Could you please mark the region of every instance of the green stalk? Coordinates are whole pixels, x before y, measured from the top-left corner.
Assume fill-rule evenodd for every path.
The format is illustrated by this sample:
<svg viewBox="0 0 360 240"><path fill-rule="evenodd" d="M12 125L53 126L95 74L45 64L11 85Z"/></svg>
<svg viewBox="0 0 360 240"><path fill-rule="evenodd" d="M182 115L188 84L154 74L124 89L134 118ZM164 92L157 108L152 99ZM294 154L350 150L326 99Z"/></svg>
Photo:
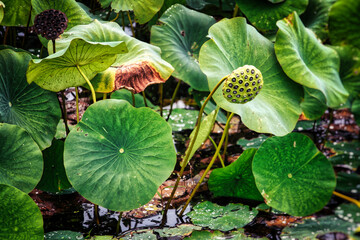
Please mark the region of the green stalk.
<svg viewBox="0 0 360 240"><path fill-rule="evenodd" d="M103 100L106 100L107 98L107 93L103 93Z"/></svg>
<svg viewBox="0 0 360 240"><path fill-rule="evenodd" d="M124 32L125 30L125 18L124 13L125 12L121 11L122 19L122 26Z"/></svg>
<svg viewBox="0 0 360 240"><path fill-rule="evenodd" d="M224 161L221 156L219 152L218 157L221 163L221 165L224 169L225 166ZM209 138L212 144L214 145L215 149L219 148L218 147L216 144L216 143L213 138L209 136Z"/></svg>
<svg viewBox="0 0 360 240"><path fill-rule="evenodd" d="M79 94L78 87L75 87L76 97L76 112L77 122L78 124L80 120L79 119Z"/></svg>
<svg viewBox="0 0 360 240"><path fill-rule="evenodd" d="M120 226L123 212L120 212L119 215L119 219L117 223L116 230L116 234L118 235L120 233L121 229L121 224Z"/></svg>
<svg viewBox="0 0 360 240"><path fill-rule="evenodd" d="M93 87L93 86L89 80L82 71L79 66L80 65L76 65L76 66L78 70L85 80L89 86L92 94L94 104L95 102L96 104L96 96L95 91Z"/></svg>
<svg viewBox="0 0 360 240"><path fill-rule="evenodd" d="M133 37L135 37L135 31L133 27L132 20L131 21L130 11L127 11L127 15L129 20L132 33Z"/></svg>
<svg viewBox="0 0 360 240"><path fill-rule="evenodd" d="M110 21L110 22L114 22L119 18L120 12L118 12L115 18Z"/></svg>
<svg viewBox="0 0 360 240"><path fill-rule="evenodd" d="M238 14L239 8L237 4L236 3L233 14L233 18L235 18Z"/></svg>
<svg viewBox="0 0 360 240"><path fill-rule="evenodd" d="M227 161L227 155L226 157L227 151L228 142L229 136L229 130L228 132L227 130L226 135L224 146L224 150L223 153L225 161ZM227 112L227 118L229 118L229 112Z"/></svg>
<svg viewBox="0 0 360 240"><path fill-rule="evenodd" d="M136 106L135 101L135 95L133 91L131 91L132 97L133 108L134 107L136 107L135 104Z"/></svg>
<svg viewBox="0 0 360 240"><path fill-rule="evenodd" d="M170 204L174 196L184 171L187 164L183 164L178 176L172 192L165 208L161 225L164 225L165 223L167 212L170 206ZM227 78L227 76L226 75L223 79L222 78L210 93L204 102L199 112L198 118L197 119L196 126L200 126L202 115L204 111L204 109L206 105L209 101L215 92ZM195 142L197 138L200 127L197 127L195 130L194 135L190 142L188 149L186 150L186 154L182 161L183 163L187 163Z"/></svg>
<svg viewBox="0 0 360 240"><path fill-rule="evenodd" d="M225 126L225 130L222 135L221 139L214 155L211 161L203 174L201 178L195 187L190 196L179 215L179 216L183 216L182 215L198 189L209 171L211 168L216 158L220 151L222 145L225 139L226 133L230 125L231 118L233 117L234 113L231 113L227 121Z"/></svg>
<svg viewBox="0 0 360 240"><path fill-rule="evenodd" d="M99 211L98 206L97 204L94 204L94 217L97 225L100 225L99 215Z"/></svg>
<svg viewBox="0 0 360 240"><path fill-rule="evenodd" d="M181 83L181 80L179 80L174 91L172 96L170 108L168 116L167 115L166 121L168 121L172 112L173 108L173 104L174 102L178 91Z"/></svg>
<svg viewBox="0 0 360 240"><path fill-rule="evenodd" d="M159 98L160 112L160 116L163 117L163 84L159 84Z"/></svg>
<svg viewBox="0 0 360 240"><path fill-rule="evenodd" d="M142 93L144 101L145 108L146 107L148 107L145 93L145 89Z"/></svg>
<svg viewBox="0 0 360 240"><path fill-rule="evenodd" d="M336 196L346 200L350 202L355 204L359 209L360 207L360 201L357 200L342 194L335 191L333 191L333 194Z"/></svg>

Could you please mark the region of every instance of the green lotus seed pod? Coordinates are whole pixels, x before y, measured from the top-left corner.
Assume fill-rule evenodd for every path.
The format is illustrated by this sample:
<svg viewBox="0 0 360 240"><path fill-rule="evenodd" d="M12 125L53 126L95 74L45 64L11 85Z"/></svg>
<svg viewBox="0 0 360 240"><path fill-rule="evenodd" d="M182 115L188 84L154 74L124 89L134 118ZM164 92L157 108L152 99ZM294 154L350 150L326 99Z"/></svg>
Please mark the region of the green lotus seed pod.
<svg viewBox="0 0 360 240"><path fill-rule="evenodd" d="M243 104L248 102L254 99L259 93L262 88L263 84L263 78L261 73L258 69L251 65L246 65L235 70L230 74L228 75L224 85L222 89L223 95L226 100L232 103L239 103Z"/></svg>

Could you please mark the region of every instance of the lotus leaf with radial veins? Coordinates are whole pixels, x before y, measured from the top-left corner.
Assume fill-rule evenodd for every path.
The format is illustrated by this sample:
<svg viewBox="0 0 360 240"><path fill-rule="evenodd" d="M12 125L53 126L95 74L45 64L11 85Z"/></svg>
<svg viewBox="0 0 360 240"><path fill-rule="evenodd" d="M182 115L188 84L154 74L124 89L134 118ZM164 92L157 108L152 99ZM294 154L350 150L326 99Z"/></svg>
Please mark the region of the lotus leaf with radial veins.
<svg viewBox="0 0 360 240"><path fill-rule="evenodd" d="M326 103L329 107L336 107L346 102L348 95L348 93L342 84L339 75L340 59L334 50L321 44L317 39L312 31L306 28L301 21L296 12L294 12L283 20L277 22L279 29L276 37L275 48L276 56L285 73L294 81L306 87L319 90L325 95Z"/></svg>
<svg viewBox="0 0 360 240"><path fill-rule="evenodd" d="M318 38L324 41L328 38L328 26L329 12L332 5L336 0L309 0L309 3L307 7L305 12L301 15L301 19L305 26L313 31Z"/></svg>
<svg viewBox="0 0 360 240"><path fill-rule="evenodd" d="M25 129L42 149L49 147L56 132L56 128L61 116L59 105L56 94L42 89L34 83L29 85L26 81L26 72L31 56L23 52L15 52L9 49L0 50L0 79L3 79L0 83L0 122L15 124Z"/></svg>
<svg viewBox="0 0 360 240"><path fill-rule="evenodd" d="M3 11L3 18L2 22L0 18L0 21L1 25L6 26L26 26L28 21L31 9L31 4L30 0L2 0L2 5L6 7L0 7ZM30 26L32 25L32 21L30 19Z"/></svg>
<svg viewBox="0 0 360 240"><path fill-rule="evenodd" d="M137 208L145 204L152 199L158 188L169 176L173 170L176 162L176 154L172 138L172 132L168 123L155 112L148 108L134 108L127 101L121 100L109 99L92 104L85 112L81 120L68 136L65 142L64 162L67 175L74 188L89 201L115 211L125 211Z"/></svg>
<svg viewBox="0 0 360 240"><path fill-rule="evenodd" d="M338 54L340 58L340 77L345 88L350 94L350 96L357 96L360 92L360 49L350 46L347 45L343 46L331 46Z"/></svg>
<svg viewBox="0 0 360 240"><path fill-rule="evenodd" d="M215 169L211 172L210 177L208 182L209 190L213 193L215 197L234 197L239 198L250 199L259 201L263 201L263 198L257 188L255 182L251 167L253 158L257 150L253 148L247 150L243 152L239 158L234 162L224 168L219 168Z"/></svg>
<svg viewBox="0 0 360 240"><path fill-rule="evenodd" d="M125 88L135 93L142 92L149 85L157 83L164 83L171 75L173 71L173 67L161 58L159 48L146 43L129 36L124 32L118 24L110 22L102 24L96 20L89 25L79 25L64 33L61 39L56 40L56 50L60 51L68 47L73 39L81 38L91 42L124 42L128 50L127 54L118 54L115 59L110 68L106 67L103 71L97 74L91 81L96 92L108 93L123 88ZM52 49L52 44L50 41L48 49ZM107 32L104 36L101 31L101 29Z"/></svg>
<svg viewBox="0 0 360 240"><path fill-rule="evenodd" d="M68 28L66 29L70 29L77 25L90 23L92 20L90 16L79 6L75 0L30 0L33 8L33 14L36 15L46 10L53 9L58 10L64 13L68 20L68 24L67 22ZM38 37L46 48L48 40L40 36Z"/></svg>
<svg viewBox="0 0 360 240"><path fill-rule="evenodd" d="M13 186L27 193L34 189L41 177L43 168L43 160L41 151L38 146L24 129L15 125L4 123L0 123L0 143L1 141L0 150L0 183Z"/></svg>
<svg viewBox="0 0 360 240"><path fill-rule="evenodd" d="M272 137L267 139L258 150L254 157L252 165L252 169L255 179L256 186L264 198L267 205L276 209L295 216L306 216L314 213L322 209L329 201L335 188L336 180L334 171L329 161L316 147L310 138L299 133L292 133L282 137Z"/></svg>
<svg viewBox="0 0 360 240"><path fill-rule="evenodd" d="M44 236L43 219L39 208L33 200L25 193L14 187L2 184L0 184L0 210L1 208L0 217L0 222L1 226L0 231L0 239L13 240L25 239L38 240L43 240Z"/></svg>
<svg viewBox="0 0 360 240"><path fill-rule="evenodd" d="M151 30L151 43L161 48L162 52L162 57L171 64L175 69L172 75L177 78L182 80L198 91L209 91L206 76L200 69L198 61L198 57L200 48L205 41L208 40L207 34L210 27L216 22L214 18L205 14L191 10L179 4L175 4L164 13L159 20L162 23L158 26L153 26Z"/></svg>
<svg viewBox="0 0 360 240"><path fill-rule="evenodd" d="M57 92L70 87L80 86L86 82L81 72L90 80L99 72L106 70L109 66L115 62L118 54L128 52L124 41L111 41L109 36L116 34L111 27L109 28L107 24L102 24L96 20L87 26L92 29L82 38L72 38L68 40L64 39L64 48L51 55L44 59L38 59L30 61L29 67L27 73L27 80L29 83L34 82L44 89Z"/></svg>
<svg viewBox="0 0 360 240"><path fill-rule="evenodd" d="M272 3L268 1L262 0L254 0L250 1L246 0L236 0L240 10L247 18L257 29L264 30L276 30L276 22L281 19L288 16L291 13L295 11L299 14L304 12L308 4L308 0L288 0L278 3Z"/></svg>
<svg viewBox="0 0 360 240"><path fill-rule="evenodd" d="M154 15L160 10L164 2L164 0L99 0L100 3L102 7L108 7L111 3L111 8L115 10L116 12L125 11L134 11L135 16L135 20L141 24L142 24L146 23L151 20Z"/></svg>
<svg viewBox="0 0 360 240"><path fill-rule="evenodd" d="M301 101L301 107L306 118L312 120L319 119L324 113L327 108L326 101L324 94L320 91L315 89L304 87L304 99L302 103Z"/></svg>
<svg viewBox="0 0 360 240"><path fill-rule="evenodd" d="M360 1L356 0L339 0L331 7L329 15L329 30L330 40L333 45L351 45L356 47L360 49L360 33L359 29L360 21L360 14L359 16L360 8Z"/></svg>
<svg viewBox="0 0 360 240"><path fill-rule="evenodd" d="M225 19L213 25L209 30L210 39L201 47L199 60L201 69L207 76L209 85L209 89L213 89L220 80L231 73L236 69L245 65L253 65L262 73L263 79L263 87L260 93L250 102L243 104L230 103L224 97L220 86L212 97L219 106L227 111L239 114L244 124L252 130L264 133L271 133L277 135L285 135L293 130L301 113L300 104L302 93L302 88L288 78L279 65L275 56L273 43L257 32L255 28L247 24L245 18Z"/></svg>

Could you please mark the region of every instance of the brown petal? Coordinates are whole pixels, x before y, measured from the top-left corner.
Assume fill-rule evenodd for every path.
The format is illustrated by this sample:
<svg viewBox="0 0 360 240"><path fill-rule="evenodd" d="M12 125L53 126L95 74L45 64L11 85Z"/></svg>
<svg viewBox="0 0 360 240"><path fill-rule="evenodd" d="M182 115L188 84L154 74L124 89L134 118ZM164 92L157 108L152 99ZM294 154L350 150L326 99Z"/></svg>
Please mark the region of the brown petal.
<svg viewBox="0 0 360 240"><path fill-rule="evenodd" d="M119 66L117 69L115 76L115 90L122 89L120 88L125 88L136 93L142 92L149 85L157 83L163 83L168 79L163 79L157 71L153 68L149 62L145 61L140 61L142 62L138 62Z"/></svg>

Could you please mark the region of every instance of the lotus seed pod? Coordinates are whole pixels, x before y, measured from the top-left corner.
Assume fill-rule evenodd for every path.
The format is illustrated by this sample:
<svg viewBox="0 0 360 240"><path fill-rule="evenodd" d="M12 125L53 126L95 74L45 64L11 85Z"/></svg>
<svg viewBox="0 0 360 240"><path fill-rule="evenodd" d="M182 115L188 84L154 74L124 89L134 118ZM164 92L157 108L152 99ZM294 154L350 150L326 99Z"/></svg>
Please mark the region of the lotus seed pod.
<svg viewBox="0 0 360 240"><path fill-rule="evenodd" d="M258 69L251 65L246 65L235 70L230 74L228 75L224 85L222 89L223 95L226 100L232 103L239 103L243 104L248 102L254 99L259 93L262 88L263 84L263 78L261 73Z"/></svg>
<svg viewBox="0 0 360 240"><path fill-rule="evenodd" d="M63 33L67 26L68 19L64 13L58 10L51 9L42 12L35 16L34 24L35 30L36 33L39 34L49 40L54 40Z"/></svg>

